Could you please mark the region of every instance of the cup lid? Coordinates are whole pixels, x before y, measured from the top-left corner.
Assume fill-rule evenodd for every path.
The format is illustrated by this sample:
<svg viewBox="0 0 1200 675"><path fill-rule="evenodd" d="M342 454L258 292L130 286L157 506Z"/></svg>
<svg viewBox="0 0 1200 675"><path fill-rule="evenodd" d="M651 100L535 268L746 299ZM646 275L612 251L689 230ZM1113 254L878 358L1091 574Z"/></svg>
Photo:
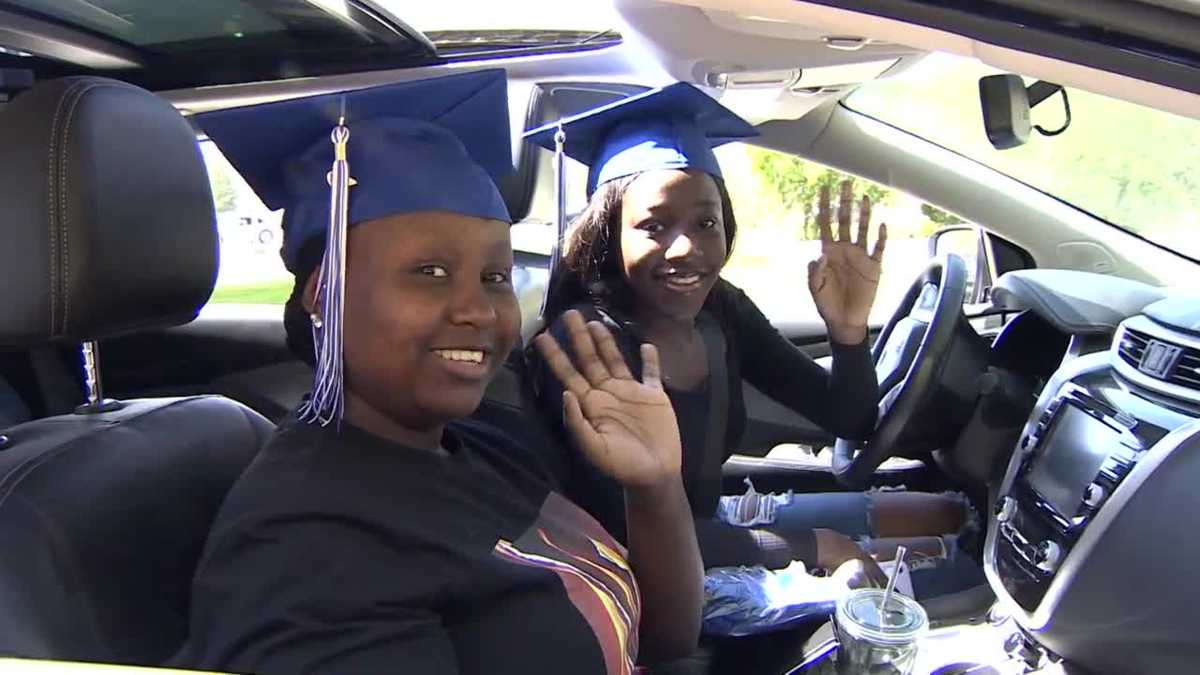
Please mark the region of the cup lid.
<svg viewBox="0 0 1200 675"><path fill-rule="evenodd" d="M902 644L912 642L921 636L928 628L927 614L921 605L909 597L896 593L892 594L885 612L880 609L884 594L882 589L858 589L849 593L838 603L836 611L839 628L858 638L884 644Z"/></svg>

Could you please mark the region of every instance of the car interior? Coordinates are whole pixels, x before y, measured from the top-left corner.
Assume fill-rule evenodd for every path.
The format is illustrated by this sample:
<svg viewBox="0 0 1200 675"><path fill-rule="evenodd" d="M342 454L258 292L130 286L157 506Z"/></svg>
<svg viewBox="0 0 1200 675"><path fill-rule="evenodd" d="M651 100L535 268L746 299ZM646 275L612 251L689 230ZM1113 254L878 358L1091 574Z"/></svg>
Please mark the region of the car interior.
<svg viewBox="0 0 1200 675"><path fill-rule="evenodd" d="M758 127L752 146L880 184L955 217L912 239L917 255L884 262L903 269L869 327L882 396L876 433L863 445L838 439L746 384L746 435L723 469L724 492L810 492L894 488L963 492L987 523L970 552L986 571L988 584L930 604L930 650L943 664L986 663L1001 672L1188 672L1200 657L1193 607L1200 603L1199 545L1175 524L1200 511L1200 417L1199 170L1186 166L1160 179L1197 189L1180 203L1115 159L1103 179L1082 172L1069 191L1052 189L1046 171L1020 175L1013 160L1066 154L1044 116L1066 104L1062 131L1087 132L1092 95L1175 125L1122 131L1147 142L1140 160L1154 165L1161 147L1200 148L1200 8L1178 0L1125 0L1093 4L998 0L960 7L926 0L614 0L587 6L534 1L529 16L585 14L594 25L514 30L493 9L455 28L470 3L437 12L382 0L230 0L212 4L157 0L0 0L0 269L8 295L0 321L0 665L37 660L156 666L186 637L191 575L225 493L279 421L292 412L312 383L312 371L286 347L281 303L210 302L230 262L201 133L188 117L203 111L498 66L509 73L514 172L499 186L514 220L515 279L526 341L538 331L558 224L553 154L521 141L519 132L675 81L694 83ZM787 672L823 646L820 624L776 634L721 640L711 672ZM948 59L980 69L957 98L991 159L910 129L949 85L922 75ZM491 386L477 416L524 434L530 409L519 347ZM1090 206L1081 195L1131 189L1176 209L1170 238ZM778 331L817 361L828 363L829 339L816 312L768 313ZM783 305L808 291L798 275L781 294ZM256 229L251 237L269 249L274 235Z"/></svg>

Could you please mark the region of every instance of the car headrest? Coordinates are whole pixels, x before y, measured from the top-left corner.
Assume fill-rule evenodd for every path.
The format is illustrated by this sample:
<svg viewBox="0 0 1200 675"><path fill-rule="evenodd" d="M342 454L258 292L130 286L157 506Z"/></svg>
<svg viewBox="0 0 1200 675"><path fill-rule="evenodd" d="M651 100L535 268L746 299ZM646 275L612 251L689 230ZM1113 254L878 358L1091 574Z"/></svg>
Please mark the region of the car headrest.
<svg viewBox="0 0 1200 675"><path fill-rule="evenodd" d="M139 329L181 324L193 319L212 291L217 269L218 242L212 193L194 130L168 102L144 90L118 81L89 77L71 77L39 83L0 109L0 277L4 291L0 308L0 345L23 346L52 341L86 341Z"/></svg>

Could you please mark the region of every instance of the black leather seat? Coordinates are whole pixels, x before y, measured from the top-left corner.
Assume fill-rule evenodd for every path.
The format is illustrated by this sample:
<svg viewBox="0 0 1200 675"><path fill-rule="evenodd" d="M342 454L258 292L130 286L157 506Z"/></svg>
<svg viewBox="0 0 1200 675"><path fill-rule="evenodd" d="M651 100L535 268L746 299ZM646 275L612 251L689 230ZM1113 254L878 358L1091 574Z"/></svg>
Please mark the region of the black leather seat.
<svg viewBox="0 0 1200 675"><path fill-rule="evenodd" d="M191 579L212 519L227 491L272 430L269 421L242 405L218 396L133 400L109 412L45 417L6 429L0 447L0 655L155 665L169 656L186 637ZM211 292L216 275L217 237L210 187L192 128L169 104L148 92L123 83L95 78L71 78L41 83L0 110L0 233L0 270L6 295L0 318L0 346L20 347L92 341L139 329L175 325L192 320Z"/></svg>

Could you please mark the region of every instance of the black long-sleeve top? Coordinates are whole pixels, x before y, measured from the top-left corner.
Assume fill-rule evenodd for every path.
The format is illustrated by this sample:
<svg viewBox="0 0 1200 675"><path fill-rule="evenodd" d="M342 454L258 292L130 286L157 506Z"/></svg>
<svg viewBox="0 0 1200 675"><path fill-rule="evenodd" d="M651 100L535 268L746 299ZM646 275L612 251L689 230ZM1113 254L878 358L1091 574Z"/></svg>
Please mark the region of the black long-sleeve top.
<svg viewBox="0 0 1200 675"><path fill-rule="evenodd" d="M877 415L878 385L867 341L853 346L832 343L833 367L827 371L783 337L742 290L720 279L706 302L704 312L721 328L726 344L725 363L729 390L726 429L721 463L735 451L745 430L747 417L741 384L743 379L777 401L839 437L857 439L869 435ZM702 481L719 480L719 476L702 476L709 409L706 384L698 391L667 390L678 418L682 443L684 484L698 525L698 535L706 567L731 564L784 565L790 558L814 562L815 549L810 536L806 541L791 541L787 550L778 550L778 539L755 531L712 522L720 493L719 486L701 486ZM557 470L567 477L566 494L624 542L625 533L622 491L617 484L590 467L578 450L551 459L568 463ZM569 442L561 426L562 388L534 349L526 353L537 406L569 448ZM586 320L599 320L613 329L618 346L636 375L640 376L641 364L639 345L645 340L635 324L619 313L590 302L577 305ZM562 316L552 318L548 331L569 350Z"/></svg>

